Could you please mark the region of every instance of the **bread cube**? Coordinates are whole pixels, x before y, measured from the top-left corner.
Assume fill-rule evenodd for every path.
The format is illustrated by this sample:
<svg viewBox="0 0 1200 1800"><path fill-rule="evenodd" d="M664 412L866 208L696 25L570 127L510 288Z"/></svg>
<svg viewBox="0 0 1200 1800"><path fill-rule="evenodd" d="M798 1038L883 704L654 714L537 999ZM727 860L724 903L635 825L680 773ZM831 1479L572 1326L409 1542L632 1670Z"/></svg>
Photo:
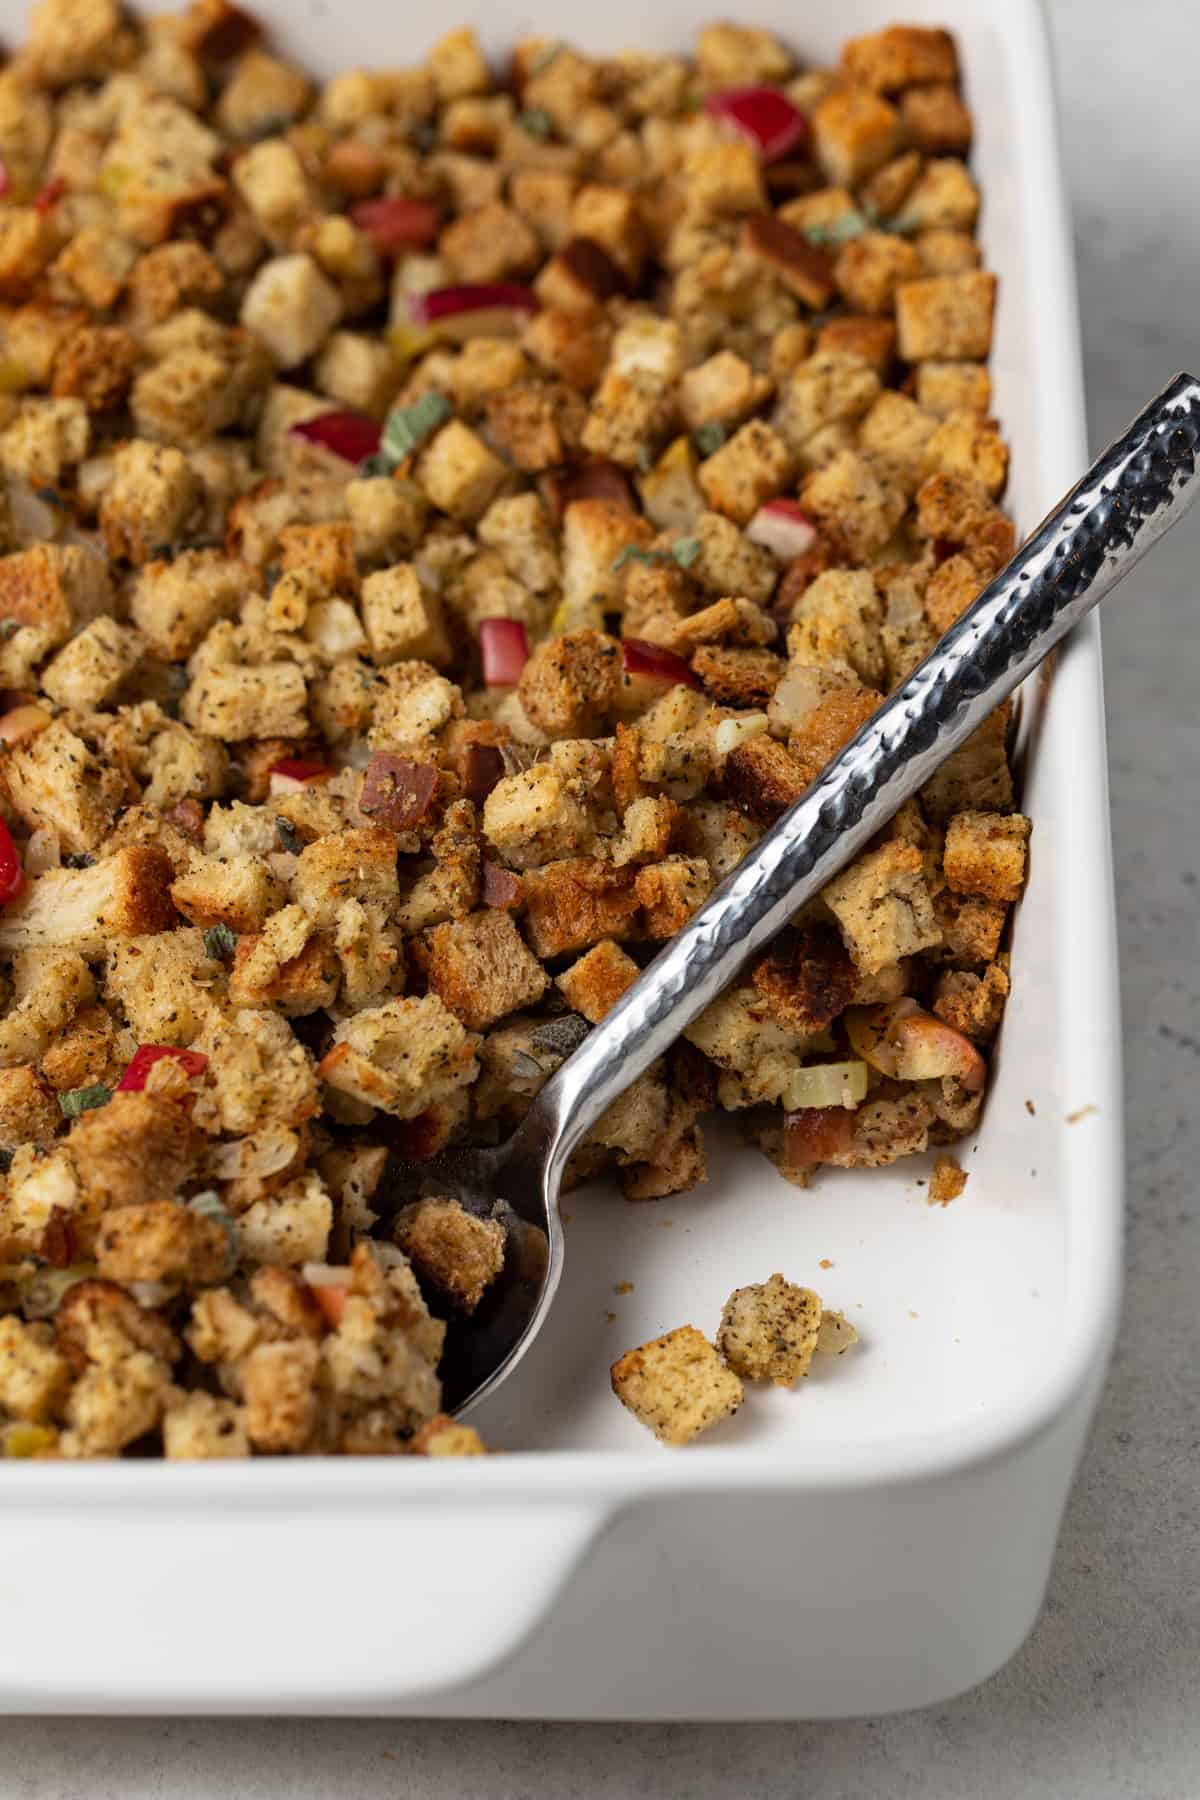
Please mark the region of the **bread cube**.
<svg viewBox="0 0 1200 1800"><path fill-rule="evenodd" d="M442 232L438 245L439 253L459 280L467 283L486 284L515 278L535 267L540 257L540 246L537 238L519 213L497 199L460 215Z"/></svg>
<svg viewBox="0 0 1200 1800"><path fill-rule="evenodd" d="M11 1314L0 1319L0 1404L10 1416L37 1423L57 1414L70 1386L71 1371L68 1363L55 1347L53 1331L47 1324L28 1324Z"/></svg>
<svg viewBox="0 0 1200 1800"><path fill-rule="evenodd" d="M926 361L917 366L916 398L919 405L928 412L944 418L953 413L968 411L982 416L988 413L991 402L991 383L986 367L977 363Z"/></svg>
<svg viewBox="0 0 1200 1800"><path fill-rule="evenodd" d="M964 971L948 971L938 978L933 1005L934 1014L976 1042L988 1043L993 1038L1000 1025L1010 986L1009 975L1002 961L987 965L982 975Z"/></svg>
<svg viewBox="0 0 1200 1800"><path fill-rule="evenodd" d="M556 978L556 985L572 1008L593 1024L604 1017L639 976L640 969L630 956L615 943L607 940L596 945Z"/></svg>
<svg viewBox="0 0 1200 1800"><path fill-rule="evenodd" d="M699 556L689 565L688 574L707 591L719 595L740 595L762 605L769 600L778 580L778 565L769 552L746 539L735 524L720 513L705 510L694 520L693 533L700 543Z"/></svg>
<svg viewBox="0 0 1200 1800"><path fill-rule="evenodd" d="M100 80L112 70L120 49L125 21L116 0L40 0L30 12L28 41L25 48L31 70L41 84L54 89L66 87L78 82Z"/></svg>
<svg viewBox="0 0 1200 1800"><path fill-rule="evenodd" d="M868 452L841 449L830 462L807 478L801 490L801 503L832 541L843 543L854 561L864 561L887 543L907 508L904 489L885 459Z"/></svg>
<svg viewBox="0 0 1200 1800"><path fill-rule="evenodd" d="M130 614L155 656L170 661L183 661L196 649L214 623L231 615L256 586L255 572L248 565L227 557L217 550L185 550L171 560L146 563L137 573L130 594Z"/></svg>
<svg viewBox="0 0 1200 1800"><path fill-rule="evenodd" d="M189 921L204 929L223 922L239 933L257 931L283 900L282 886L262 857L247 854L213 857L194 854L185 872L172 881L170 891L172 903Z"/></svg>
<svg viewBox="0 0 1200 1800"><path fill-rule="evenodd" d="M926 454L939 429L937 418L905 395L889 389L882 392L861 423L858 437L861 447L887 460L900 478L907 493L912 494L923 480L932 457Z"/></svg>
<svg viewBox="0 0 1200 1800"><path fill-rule="evenodd" d="M337 1026L332 1047L318 1067L318 1074L330 1087L400 1119L410 1119L469 1084L477 1073L476 1051L480 1040L466 1030L435 993L421 997L393 999L377 1007L363 1009Z"/></svg>
<svg viewBox="0 0 1200 1800"><path fill-rule="evenodd" d="M585 950L603 940L633 937L640 908L631 869L618 869L598 859L576 857L557 860L529 870L525 876L526 931L534 953L544 961L564 953Z"/></svg>
<svg viewBox="0 0 1200 1800"><path fill-rule="evenodd" d="M362 585L362 616L373 661L380 665L404 659L419 658L443 667L452 659L439 596L421 581L414 564L402 563L366 576Z"/></svg>
<svg viewBox="0 0 1200 1800"><path fill-rule="evenodd" d="M765 377L757 374L746 361L731 351L721 351L684 373L680 382L679 396L680 412L689 431L710 423L737 425L761 405L771 392L771 382Z"/></svg>
<svg viewBox="0 0 1200 1800"><path fill-rule="evenodd" d="M947 827L943 866L947 881L955 892L1008 903L1018 900L1024 884L1027 848L1031 828L1030 821L1021 814L1003 814L967 811L953 816Z"/></svg>
<svg viewBox="0 0 1200 1800"><path fill-rule="evenodd" d="M250 1444L245 1428L243 1409L232 1401L216 1397L200 1389L183 1394L177 1403L170 1406L162 1421L163 1453L167 1460L208 1460L249 1456Z"/></svg>
<svg viewBox="0 0 1200 1800"><path fill-rule="evenodd" d="M594 393L582 437L583 446L595 456L608 458L627 468L639 468L647 453L653 451L671 426L675 397L669 384L644 371L621 372L610 365Z"/></svg>
<svg viewBox="0 0 1200 1800"><path fill-rule="evenodd" d="M317 1174L309 1170L277 1192L255 1202L238 1217L238 1232L244 1254L256 1261L274 1267L298 1268L306 1263L324 1261L333 1221L332 1202Z"/></svg>
<svg viewBox="0 0 1200 1800"><path fill-rule="evenodd" d="M41 644L47 648L60 644L84 625L111 610L113 603L111 578L104 558L84 546L40 544L0 559L0 617L37 630Z"/></svg>
<svg viewBox="0 0 1200 1800"><path fill-rule="evenodd" d="M836 89L818 103L812 116L815 151L818 164L830 182L851 189L895 154L900 142L900 118L896 108L883 98L857 87Z"/></svg>
<svg viewBox="0 0 1200 1800"><path fill-rule="evenodd" d="M1005 485L1008 465L1008 450L998 432L976 412L963 410L950 413L929 437L924 447L923 461L927 470L969 477L979 482L992 495L998 495Z"/></svg>
<svg viewBox="0 0 1200 1800"><path fill-rule="evenodd" d="M236 138L251 140L268 135L293 122L308 106L311 95L310 83L301 70L257 48L249 48L238 58L217 102L215 116L220 128Z"/></svg>
<svg viewBox="0 0 1200 1800"><path fill-rule="evenodd" d="M57 242L49 217L34 206L7 206L0 215L0 301L19 302L29 298L41 274L56 252Z"/></svg>
<svg viewBox="0 0 1200 1800"><path fill-rule="evenodd" d="M514 1010L537 1003L548 985L548 977L524 944L509 914L489 909L433 928L428 935L429 957L427 973L429 987L470 1030L483 1031Z"/></svg>
<svg viewBox="0 0 1200 1800"><path fill-rule="evenodd" d="M750 144L737 140L711 148L698 150L687 158L684 174L689 215L698 220L712 221L765 212L767 199L758 157Z"/></svg>
<svg viewBox="0 0 1200 1800"><path fill-rule="evenodd" d="M100 506L100 525L110 557L140 565L150 560L158 548L182 536L201 498L201 485L182 450L136 438L118 448L114 457L112 478Z"/></svg>
<svg viewBox="0 0 1200 1800"><path fill-rule="evenodd" d="M312 1061L286 1020L272 1012L245 1009L228 1012L209 1024L197 1045L209 1058L195 1103L196 1122L210 1133L222 1131L234 1136L244 1136L268 1124L295 1127L320 1112L320 1093Z"/></svg>
<svg viewBox="0 0 1200 1800"><path fill-rule="evenodd" d="M55 1091L31 1063L0 1069L0 1147L11 1151L25 1143L48 1143L57 1133L62 1123L62 1113Z"/></svg>
<svg viewBox="0 0 1200 1800"><path fill-rule="evenodd" d="M908 362L919 362L928 359L985 361L990 351L996 280L992 274L973 272L954 276L934 277L902 284L897 290L896 307L900 355Z"/></svg>
<svg viewBox="0 0 1200 1800"><path fill-rule="evenodd" d="M473 523L484 513L508 478L508 472L503 462L492 453L477 434L459 421L453 420L439 430L418 458L415 474L417 484L432 505L462 522Z"/></svg>
<svg viewBox="0 0 1200 1800"><path fill-rule="evenodd" d="M299 226L314 208L314 201L301 159L292 144L282 137L272 137L254 144L236 159L232 170L233 182L263 235L275 250L285 250L291 243Z"/></svg>
<svg viewBox="0 0 1200 1800"><path fill-rule="evenodd" d="M39 732L11 746L0 770L0 784L14 811L31 831L40 828L55 831L65 853L76 854L98 850L112 827L117 806L124 797L124 784L118 770L102 765L85 742L58 719Z"/></svg>
<svg viewBox="0 0 1200 1800"><path fill-rule="evenodd" d="M433 78L438 99L443 103L467 96L487 93L491 85L491 77L472 26L455 28L439 40L428 53L428 66Z"/></svg>
<svg viewBox="0 0 1200 1800"><path fill-rule="evenodd" d="M834 281L847 304L857 312L868 315L891 315L897 290L901 283L918 279L922 273L921 259L912 245L895 234L881 231L866 231L843 247L834 268Z"/></svg>
<svg viewBox="0 0 1200 1800"><path fill-rule="evenodd" d="M868 410L881 391L880 377L858 355L826 350L813 355L790 372L780 384L776 429L794 449L800 449L817 431L833 423L856 420Z"/></svg>
<svg viewBox="0 0 1200 1800"><path fill-rule="evenodd" d="M957 82L958 62L953 36L944 29L897 24L880 32L849 40L842 49L842 65L853 80L877 92L895 92L919 84Z"/></svg>
<svg viewBox="0 0 1200 1800"><path fill-rule="evenodd" d="M503 1267L507 1233L499 1222L468 1213L457 1199L427 1199L403 1209L396 1218L395 1240L424 1279L447 1295L462 1312L472 1313Z"/></svg>
<svg viewBox="0 0 1200 1800"><path fill-rule="evenodd" d="M59 484L67 470L81 463L87 454L90 440L90 424L86 407L79 398L65 397L50 399L25 399L19 403L16 415L0 434L0 463L6 473L35 487Z"/></svg>
<svg viewBox="0 0 1200 1800"><path fill-rule="evenodd" d="M870 976L888 965L937 945L942 937L925 879L923 858L915 847L894 840L861 857L823 890L822 899L832 913L859 972Z"/></svg>
<svg viewBox="0 0 1200 1800"><path fill-rule="evenodd" d="M207 667L195 672L181 705L181 718L190 726L226 743L264 737L302 738L308 730L307 691L303 673L294 662L279 662L253 668L233 664Z"/></svg>
<svg viewBox="0 0 1200 1800"><path fill-rule="evenodd" d="M593 737L613 708L621 676L621 657L618 642L604 633L587 629L550 639L538 647L523 668L517 689L523 709L532 723L552 738Z"/></svg>
<svg viewBox="0 0 1200 1800"><path fill-rule="evenodd" d="M388 559L411 552L420 540L427 511L426 499L415 484L381 476L363 478L349 482L344 491L344 504L353 528L355 553L366 562Z"/></svg>
<svg viewBox="0 0 1200 1800"><path fill-rule="evenodd" d="M978 730L934 772L922 790L922 807L933 823L945 823L956 813L976 811L997 813L1012 811L1013 787L1007 757L1008 708L1002 707L992 714Z"/></svg>
<svg viewBox="0 0 1200 1800"><path fill-rule="evenodd" d="M737 1410L745 1395L738 1376L723 1363L712 1345L694 1326L686 1325L625 1354L612 1366L611 1379L615 1396L665 1444L684 1445Z"/></svg>
<svg viewBox="0 0 1200 1800"><path fill-rule="evenodd" d="M926 155L937 156L946 154L964 156L969 152L974 134L971 114L955 87L947 82L910 88L902 94L899 103L903 133L906 141Z"/></svg>
<svg viewBox="0 0 1200 1800"><path fill-rule="evenodd" d="M103 708L112 702L124 681L135 670L145 654L146 645L141 633L132 627L120 625L110 617L100 617L90 623L58 653L42 673L42 689L59 705L87 710Z"/></svg>
<svg viewBox="0 0 1200 1800"><path fill-rule="evenodd" d="M243 300L240 313L242 323L258 338L281 368L291 368L315 354L341 319L343 307L339 292L325 276L313 258L303 252L275 257L261 266L253 278Z"/></svg>
<svg viewBox="0 0 1200 1800"><path fill-rule="evenodd" d="M980 199L979 191L960 159L951 157L929 160L894 219L896 228L908 232L950 230L968 233L973 230L979 213Z"/></svg>
<svg viewBox="0 0 1200 1800"><path fill-rule="evenodd" d="M983 254L975 239L963 231L938 228L918 231L913 240L920 261L923 274L932 277L958 275L980 269Z"/></svg>
<svg viewBox="0 0 1200 1800"><path fill-rule="evenodd" d="M244 1429L252 1447L265 1452L301 1452L306 1448L316 1423L318 1395L316 1384L319 1359L318 1345L305 1338L286 1338L275 1342L261 1343L252 1348L239 1365L238 1373L242 1388Z"/></svg>
<svg viewBox="0 0 1200 1800"><path fill-rule="evenodd" d="M745 526L763 502L778 495L786 486L794 468L793 454L785 440L760 421L754 420L742 427L728 442L701 463L698 473L699 484L710 507Z"/></svg>
<svg viewBox="0 0 1200 1800"><path fill-rule="evenodd" d="M817 1345L822 1316L821 1299L812 1291L789 1282L776 1272L766 1282L736 1289L725 1303L716 1345L728 1366L745 1380L767 1381L789 1388L807 1376Z"/></svg>
<svg viewBox="0 0 1200 1800"><path fill-rule="evenodd" d="M639 278L645 253L645 233L636 195L627 188L594 183L583 186L573 198L570 221L572 233L601 245L635 282Z"/></svg>
<svg viewBox="0 0 1200 1800"><path fill-rule="evenodd" d="M484 834L506 865L524 871L577 852L590 844L595 833L578 784L567 781L552 763L538 763L528 769L500 779L484 801L482 821Z"/></svg>
<svg viewBox="0 0 1200 1800"><path fill-rule="evenodd" d="M20 896L0 912L0 949L7 953L29 948L63 948L93 957L103 952L114 935L129 936L166 930L176 921L169 891L174 872L166 853L154 846L130 845L85 869L55 869L28 880Z"/></svg>
<svg viewBox="0 0 1200 1800"><path fill-rule="evenodd" d="M328 339L317 360L314 373L320 391L350 408L375 415L385 410L400 383L396 360L387 345L362 332L335 331Z"/></svg>

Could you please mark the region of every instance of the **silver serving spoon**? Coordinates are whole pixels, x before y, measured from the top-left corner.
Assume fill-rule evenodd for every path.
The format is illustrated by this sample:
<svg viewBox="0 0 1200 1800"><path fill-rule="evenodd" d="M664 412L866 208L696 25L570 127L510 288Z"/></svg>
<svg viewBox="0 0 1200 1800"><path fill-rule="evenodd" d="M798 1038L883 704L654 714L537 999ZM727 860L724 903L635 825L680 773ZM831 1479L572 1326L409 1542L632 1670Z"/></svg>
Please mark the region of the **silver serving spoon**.
<svg viewBox="0 0 1200 1800"><path fill-rule="evenodd" d="M505 1267L476 1315L450 1327L443 1370L446 1408L461 1414L493 1393L527 1352L548 1313L561 1277L565 1252L558 1193L567 1158L611 1103L655 1060L783 926L864 848L905 802L1179 518L1197 495L1200 448L1200 380L1181 373L1103 454L912 675L874 714L801 797L759 841L540 1091L517 1131L496 1149L451 1149L420 1162L391 1157L372 1205L385 1217L419 1195L456 1196L468 1210L504 1221L509 1233Z"/></svg>

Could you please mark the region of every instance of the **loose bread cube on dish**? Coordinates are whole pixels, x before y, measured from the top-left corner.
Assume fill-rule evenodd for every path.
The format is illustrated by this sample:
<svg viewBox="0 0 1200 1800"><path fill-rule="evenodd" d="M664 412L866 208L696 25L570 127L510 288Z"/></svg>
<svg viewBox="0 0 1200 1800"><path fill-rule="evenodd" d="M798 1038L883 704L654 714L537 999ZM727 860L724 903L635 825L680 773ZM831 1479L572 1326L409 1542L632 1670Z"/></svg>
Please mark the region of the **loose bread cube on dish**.
<svg viewBox="0 0 1200 1800"><path fill-rule="evenodd" d="M688 1324L627 1353L612 1365L611 1378L614 1393L636 1418L666 1444L682 1446L739 1409L745 1394L739 1377L725 1365L711 1343L695 1327Z"/></svg>

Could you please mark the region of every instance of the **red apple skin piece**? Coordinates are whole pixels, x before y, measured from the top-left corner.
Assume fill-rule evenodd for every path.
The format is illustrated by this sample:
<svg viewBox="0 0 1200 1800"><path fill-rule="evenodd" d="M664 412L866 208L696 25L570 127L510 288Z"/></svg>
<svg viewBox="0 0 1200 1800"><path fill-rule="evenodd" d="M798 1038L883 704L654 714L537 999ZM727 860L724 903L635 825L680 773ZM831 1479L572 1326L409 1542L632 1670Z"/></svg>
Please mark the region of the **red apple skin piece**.
<svg viewBox="0 0 1200 1800"><path fill-rule="evenodd" d="M691 668L683 659L662 647L645 640L625 637L622 641L622 664L624 673L630 677L644 677L668 685L684 684L698 689L701 684Z"/></svg>
<svg viewBox="0 0 1200 1800"><path fill-rule="evenodd" d="M517 686L530 653L526 626L519 620L501 617L490 617L482 620L480 626L480 647L484 681L489 688Z"/></svg>
<svg viewBox="0 0 1200 1800"><path fill-rule="evenodd" d="M749 540L767 549L782 561L789 562L808 553L816 543L818 534L816 525L795 501L780 499L768 503L758 509L745 532Z"/></svg>
<svg viewBox="0 0 1200 1800"><path fill-rule="evenodd" d="M349 409L336 409L299 422L290 427L291 434L317 445L349 463L358 464L379 451L382 432L378 422Z"/></svg>
<svg viewBox="0 0 1200 1800"><path fill-rule="evenodd" d="M811 141L811 131L807 117L779 89L763 86L749 86L725 90L709 95L704 103L711 116L724 119L752 141L765 163L774 161L796 151L806 152Z"/></svg>
<svg viewBox="0 0 1200 1800"><path fill-rule="evenodd" d="M853 1142L854 1112L841 1106L802 1109L787 1115L785 1122L784 1161L789 1170L800 1171L817 1166L850 1151Z"/></svg>
<svg viewBox="0 0 1200 1800"><path fill-rule="evenodd" d="M441 215L437 207L427 202L400 197L385 197L365 200L352 207L350 216L354 224L368 236L382 256L393 256L412 248L424 248L436 241L441 225Z"/></svg>

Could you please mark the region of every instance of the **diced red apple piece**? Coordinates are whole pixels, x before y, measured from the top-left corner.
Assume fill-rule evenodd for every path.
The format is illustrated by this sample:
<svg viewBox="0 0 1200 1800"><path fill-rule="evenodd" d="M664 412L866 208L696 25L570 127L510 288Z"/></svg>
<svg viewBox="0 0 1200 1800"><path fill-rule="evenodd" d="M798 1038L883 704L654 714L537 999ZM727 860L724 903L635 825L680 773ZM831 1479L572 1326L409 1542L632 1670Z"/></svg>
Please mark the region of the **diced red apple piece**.
<svg viewBox="0 0 1200 1800"><path fill-rule="evenodd" d="M695 688L700 686L699 679L684 660L667 649L646 640L635 638L623 638L622 643L623 673L630 678L643 678L665 685L685 684Z"/></svg>
<svg viewBox="0 0 1200 1800"><path fill-rule="evenodd" d="M441 223L441 215L437 207L428 202L401 197L385 197L362 201L351 209L350 216L354 224L371 239L377 251L385 257L393 256L408 249L425 247L436 241Z"/></svg>
<svg viewBox="0 0 1200 1800"><path fill-rule="evenodd" d="M484 680L488 687L516 687L530 653L526 627L521 621L502 617L492 617L483 619L480 625L480 643Z"/></svg>
<svg viewBox="0 0 1200 1800"><path fill-rule="evenodd" d="M437 327L439 334L464 339L476 336L515 335L519 328L519 315L539 310L540 304L532 288L514 283L455 285L409 296L407 304L410 322L417 327Z"/></svg>
<svg viewBox="0 0 1200 1800"><path fill-rule="evenodd" d="M788 499L776 499L761 506L750 521L745 534L754 543L765 548L782 561L788 561L806 554L816 543L818 534L816 525L796 502Z"/></svg>
<svg viewBox="0 0 1200 1800"><path fill-rule="evenodd" d="M145 1089L150 1069L164 1058L171 1058L179 1063L188 1077L193 1078L202 1073L208 1062L208 1057L202 1053L177 1046L145 1044L138 1047L117 1085L117 1092L137 1092Z"/></svg>
<svg viewBox="0 0 1200 1800"><path fill-rule="evenodd" d="M705 104L710 115L726 121L752 142L764 162L772 162L799 150L807 150L811 137L808 119L778 88L751 86L720 91L707 97Z"/></svg>
<svg viewBox="0 0 1200 1800"><path fill-rule="evenodd" d="M274 797L299 792L313 784L322 782L330 778L333 772L328 766L317 761L306 759L286 759L270 767L269 773L269 794Z"/></svg>
<svg viewBox="0 0 1200 1800"><path fill-rule="evenodd" d="M290 426L291 434L315 444L348 462L357 465L380 450L381 428L378 422L354 410L331 410Z"/></svg>
<svg viewBox="0 0 1200 1800"><path fill-rule="evenodd" d="M850 1150L853 1141L854 1113L840 1105L830 1107L808 1108L790 1114L785 1118L784 1161L787 1168L798 1171L814 1167Z"/></svg>
<svg viewBox="0 0 1200 1800"><path fill-rule="evenodd" d="M849 1009L845 1015L847 1034L856 1053L882 1073L899 1080L916 1081L953 1077L972 1094L981 1091L986 1079L986 1064L969 1039L907 998L888 1005Z"/></svg>

